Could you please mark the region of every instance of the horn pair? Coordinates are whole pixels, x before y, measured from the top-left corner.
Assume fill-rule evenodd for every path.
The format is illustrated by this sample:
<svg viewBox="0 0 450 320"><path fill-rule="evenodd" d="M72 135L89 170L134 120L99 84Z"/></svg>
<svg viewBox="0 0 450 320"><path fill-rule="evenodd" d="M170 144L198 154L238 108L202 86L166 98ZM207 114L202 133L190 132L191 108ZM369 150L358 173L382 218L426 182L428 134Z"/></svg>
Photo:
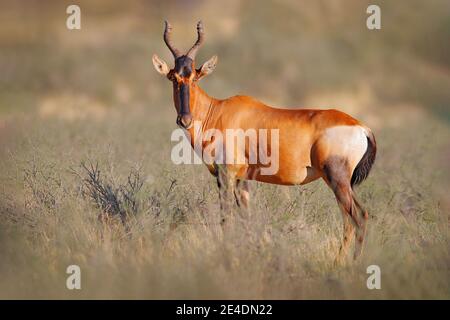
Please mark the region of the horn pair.
<svg viewBox="0 0 450 320"><path fill-rule="evenodd" d="M204 32L203 25L201 21L200 20L197 24L197 32L198 36L197 40L190 50L189 49L188 53L185 55L193 60L194 60L198 50L202 44L204 40ZM175 59L176 59L182 55L180 51L176 48L174 46L171 40L171 35L172 27L168 21L167 20L165 21L164 40L167 46L172 53Z"/></svg>

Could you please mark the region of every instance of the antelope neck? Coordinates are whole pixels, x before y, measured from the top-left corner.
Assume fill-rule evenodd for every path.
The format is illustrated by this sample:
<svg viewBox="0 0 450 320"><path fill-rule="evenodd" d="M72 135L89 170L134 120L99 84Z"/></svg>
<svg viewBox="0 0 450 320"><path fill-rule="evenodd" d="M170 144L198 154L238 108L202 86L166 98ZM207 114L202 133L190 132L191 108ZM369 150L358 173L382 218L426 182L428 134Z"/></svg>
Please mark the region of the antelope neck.
<svg viewBox="0 0 450 320"><path fill-rule="evenodd" d="M191 111L194 121L201 121L201 128L203 133L208 127L209 122L214 112L215 99L209 96L197 85L194 89L193 96L193 102L194 102L191 106Z"/></svg>

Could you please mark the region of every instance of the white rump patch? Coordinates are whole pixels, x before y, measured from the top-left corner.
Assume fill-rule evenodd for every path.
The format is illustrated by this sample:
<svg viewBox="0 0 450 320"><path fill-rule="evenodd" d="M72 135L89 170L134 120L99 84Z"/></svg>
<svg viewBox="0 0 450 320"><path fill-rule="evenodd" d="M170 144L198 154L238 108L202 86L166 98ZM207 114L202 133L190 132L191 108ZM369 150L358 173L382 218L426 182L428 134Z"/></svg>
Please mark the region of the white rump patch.
<svg viewBox="0 0 450 320"><path fill-rule="evenodd" d="M354 169L362 158L368 147L366 131L362 126L337 126L325 130L323 138L327 143L329 147L329 155L337 156L341 156L347 159L352 170Z"/></svg>

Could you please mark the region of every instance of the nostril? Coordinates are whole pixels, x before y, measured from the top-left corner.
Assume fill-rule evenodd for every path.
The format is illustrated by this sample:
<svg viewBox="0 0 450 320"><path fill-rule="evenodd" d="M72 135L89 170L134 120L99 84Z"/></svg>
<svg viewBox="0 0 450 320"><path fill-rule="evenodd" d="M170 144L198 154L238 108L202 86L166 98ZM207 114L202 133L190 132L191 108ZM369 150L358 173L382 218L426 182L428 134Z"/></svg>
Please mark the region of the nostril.
<svg viewBox="0 0 450 320"><path fill-rule="evenodd" d="M189 114L184 114L186 115L182 115L180 121L182 125L186 128L189 127L192 121L192 116Z"/></svg>

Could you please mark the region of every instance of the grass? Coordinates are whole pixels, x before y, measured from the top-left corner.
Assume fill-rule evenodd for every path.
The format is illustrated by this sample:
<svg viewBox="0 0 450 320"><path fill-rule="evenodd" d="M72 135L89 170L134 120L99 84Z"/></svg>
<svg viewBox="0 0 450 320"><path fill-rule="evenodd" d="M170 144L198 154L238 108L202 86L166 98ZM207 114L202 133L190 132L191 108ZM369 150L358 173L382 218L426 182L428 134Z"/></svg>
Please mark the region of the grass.
<svg viewBox="0 0 450 320"><path fill-rule="evenodd" d="M56 26L65 22L58 14L66 9L48 2L41 14L30 16L11 2L0 14L10 16L0 38L6 49L0 53L3 72L0 79L0 298L80 299L84 298L287 299L450 299L449 171L450 135L448 87L450 83L447 59L445 1L437 1L428 7L415 0L411 8L382 2L384 31L375 35L363 29L365 8L360 1L346 2L345 10L325 10L324 3L298 5L296 1L285 0L249 10L251 3L231 2L226 10L209 3L195 2L195 10L162 3L124 7L114 1L103 11L94 0L82 4L82 33L71 33ZM276 105L306 105L316 107L337 107L362 120L375 131L379 152L371 175L357 190L358 197L370 213L367 243L361 259L337 267L333 265L342 235L341 215L331 192L321 180L298 188L251 183L251 209L249 215L239 215L225 232L221 227L216 183L203 165L174 165L170 159L170 133L176 127L170 84L151 69L151 53L157 53L166 58L161 36L162 18L168 16L175 28L174 40L181 46L191 44L196 24L183 18L186 10L204 17L208 38L199 60L219 52L218 70L201 84L208 93L219 98L238 93L248 93ZM66 267L72 264L80 265L82 291L66 289ZM381 267L381 290L368 290L366 268L373 263ZM433 30L425 47L416 33ZM388 23L399 15L405 23ZM221 17L210 19L218 9L223 9ZM30 31L29 26L39 26L39 32ZM437 15L429 25L429 13ZM268 51L267 43L275 44Z"/></svg>
<svg viewBox="0 0 450 320"><path fill-rule="evenodd" d="M0 276L1 298L294 298L449 298L449 253L448 212L443 209L435 189L442 173L435 171L434 154L445 142L442 136L446 131L436 123L421 129L413 139L408 131L384 131L378 138L380 146L379 156L372 175L358 190L359 198L370 210L369 236L364 254L360 260L335 268L333 262L341 237L341 218L331 191L320 181L301 187L284 187L252 183L252 207L250 216L238 217L225 233L219 225L218 198L214 180L203 166L177 166L170 163L170 142L161 143L158 135L144 134L158 131L165 132L170 124L144 117L140 111L128 115L128 122L135 124L124 131L121 117L113 117L103 122L75 122L71 123L41 120L37 124L22 119L20 127L28 127L27 133L17 134L2 162L4 189L1 202L3 206ZM76 292L65 289L65 268L71 264L80 265L82 272L82 290ZM366 288L366 267L372 264L380 265L382 272L382 290L372 291ZM396 163L395 156L415 161ZM98 218L109 212L108 219ZM124 212L128 213L125 219L119 219ZM384 140L394 135L395 141ZM429 147L429 138L435 142Z"/></svg>

